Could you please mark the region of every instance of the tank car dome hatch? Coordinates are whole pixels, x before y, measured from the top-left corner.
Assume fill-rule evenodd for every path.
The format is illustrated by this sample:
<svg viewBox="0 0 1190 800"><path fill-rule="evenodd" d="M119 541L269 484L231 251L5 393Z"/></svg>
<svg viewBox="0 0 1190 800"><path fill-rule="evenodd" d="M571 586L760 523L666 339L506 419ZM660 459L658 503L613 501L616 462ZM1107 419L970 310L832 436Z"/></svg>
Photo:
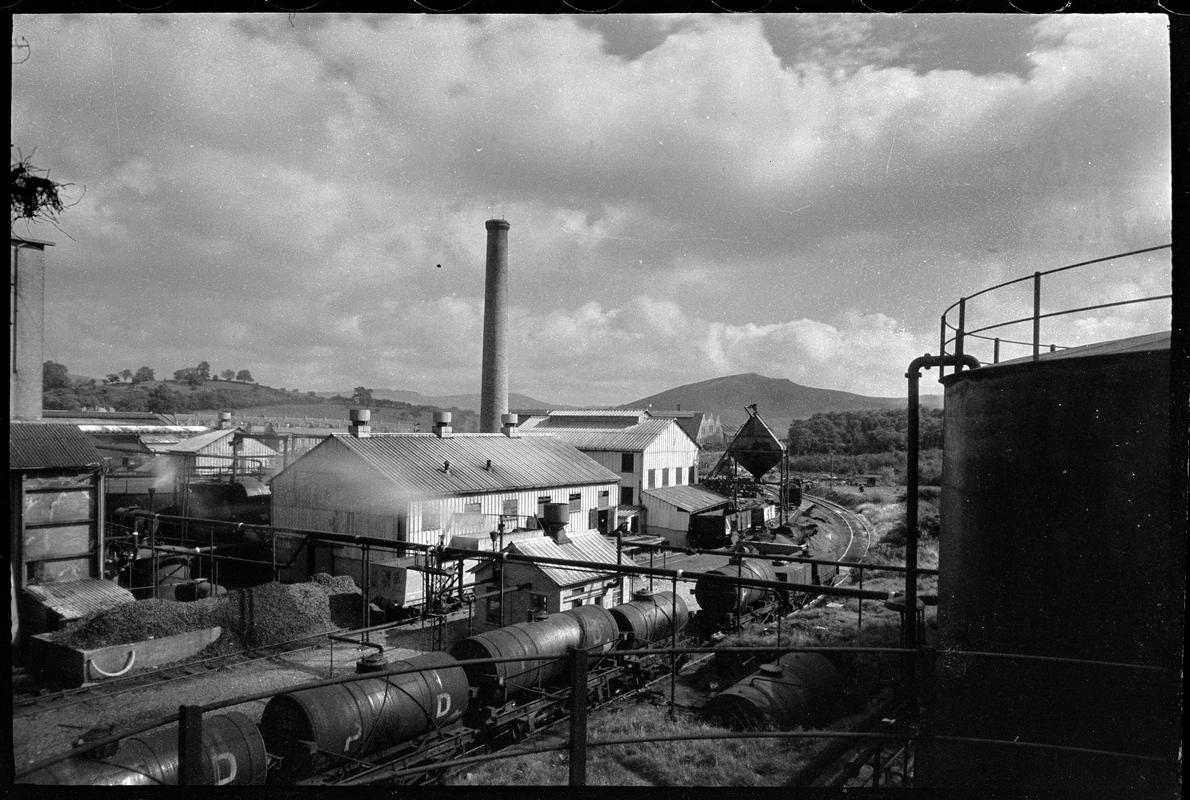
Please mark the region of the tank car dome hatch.
<svg viewBox="0 0 1190 800"><path fill-rule="evenodd" d="M918 757L917 785L934 788L961 787L1064 797L1094 785L1098 796L1151 796L1174 787L1181 734L1179 703L1185 580L1185 540L1175 532L1171 512L1170 350L1168 333L1066 350L946 375L938 597L938 664L926 722L931 735ZM1071 749L1000 746L948 737L1055 745ZM980 657L988 652L1025 655L1030 658Z"/></svg>

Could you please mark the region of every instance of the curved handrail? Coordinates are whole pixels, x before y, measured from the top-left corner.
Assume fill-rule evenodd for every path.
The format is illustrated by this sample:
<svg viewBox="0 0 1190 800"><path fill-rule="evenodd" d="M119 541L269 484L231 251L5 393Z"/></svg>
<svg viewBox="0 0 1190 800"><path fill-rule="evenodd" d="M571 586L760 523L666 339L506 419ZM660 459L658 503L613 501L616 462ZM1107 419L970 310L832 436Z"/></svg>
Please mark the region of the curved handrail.
<svg viewBox="0 0 1190 800"><path fill-rule="evenodd" d="M992 363L1000 362L999 344L1032 346L1034 361L1041 353L1040 320L1102 309L1172 299L1171 293L1104 303L1044 313L1040 309L1041 277L1073 269L1172 248L1172 244L1164 244L1074 263L1026 275L991 286L959 299L944 310L940 320L940 351L944 356L950 352L963 356L965 339L971 338L993 342L995 347ZM996 290L1026 282L1033 281L1033 314L1010 320L996 322L976 328L968 329L965 322L967 302ZM1032 342L982 335L986 332L1031 322L1033 326ZM1051 352L1068 347L1055 343L1049 343L1044 346ZM954 309L958 309L958 324L952 324L948 317ZM948 350L949 345L954 345L953 351Z"/></svg>

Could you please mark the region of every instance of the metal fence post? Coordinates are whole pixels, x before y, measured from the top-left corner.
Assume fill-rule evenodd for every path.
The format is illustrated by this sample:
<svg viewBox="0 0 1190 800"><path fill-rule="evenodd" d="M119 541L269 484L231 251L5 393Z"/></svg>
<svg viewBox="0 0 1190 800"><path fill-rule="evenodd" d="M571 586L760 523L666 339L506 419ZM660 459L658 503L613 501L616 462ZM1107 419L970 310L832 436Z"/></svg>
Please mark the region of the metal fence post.
<svg viewBox="0 0 1190 800"><path fill-rule="evenodd" d="M942 356L946 354L946 319L945 314L941 317L940 324L940 339L939 352ZM940 377L944 376L945 367L940 367Z"/></svg>
<svg viewBox="0 0 1190 800"><path fill-rule="evenodd" d="M179 709L178 744L179 763L178 768L178 785L201 785L203 781L202 754L202 743L203 733L202 710L200 706L181 705Z"/></svg>
<svg viewBox="0 0 1190 800"><path fill-rule="evenodd" d="M571 681L571 701L569 763L569 786L584 786L586 781L586 761L587 739L586 721L587 715L587 689L588 655L586 649L571 647L572 660Z"/></svg>
<svg viewBox="0 0 1190 800"><path fill-rule="evenodd" d="M958 329L956 333L955 346L955 355L959 359L954 366L953 371L957 372L962 369L961 358L964 353L965 309L966 297L961 297L959 301L959 318ZM940 376L943 368L940 366Z"/></svg>
<svg viewBox="0 0 1190 800"><path fill-rule="evenodd" d="M676 611L677 601L677 584L683 570L677 570L673 578L672 585L671 616L672 627L671 638L671 648L672 648L670 669L671 675L671 692L669 714L671 719L676 718L676 682L677 666L676 662L677 634L677 615Z"/></svg>
<svg viewBox="0 0 1190 800"><path fill-rule="evenodd" d="M1040 314L1041 292L1041 272L1034 272L1034 293L1033 332L1033 360L1035 361L1039 359L1040 337Z"/></svg>

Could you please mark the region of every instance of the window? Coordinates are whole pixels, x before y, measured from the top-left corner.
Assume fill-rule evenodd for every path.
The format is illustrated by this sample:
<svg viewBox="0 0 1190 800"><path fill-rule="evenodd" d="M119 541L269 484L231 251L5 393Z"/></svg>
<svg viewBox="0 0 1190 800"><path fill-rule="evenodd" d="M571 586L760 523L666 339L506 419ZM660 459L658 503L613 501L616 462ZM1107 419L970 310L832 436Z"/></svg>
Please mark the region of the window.
<svg viewBox="0 0 1190 800"><path fill-rule="evenodd" d="M656 488L657 484L656 479L656 468L652 468L648 470L648 488Z"/></svg>
<svg viewBox="0 0 1190 800"><path fill-rule="evenodd" d="M437 530L440 526L440 513L437 504L433 503L426 503L422 509L422 530Z"/></svg>
<svg viewBox="0 0 1190 800"><path fill-rule="evenodd" d="M662 480L662 486L670 486L669 477L670 470L667 468L661 468Z"/></svg>
<svg viewBox="0 0 1190 800"><path fill-rule="evenodd" d="M477 502L472 502L464 504L464 513L481 513L481 503Z"/></svg>
<svg viewBox="0 0 1190 800"><path fill-rule="evenodd" d="M688 474L687 485L694 485L696 482L695 467L691 465L688 469Z"/></svg>
<svg viewBox="0 0 1190 800"><path fill-rule="evenodd" d="M621 472L628 473L632 473L635 468L635 464L634 453L621 453Z"/></svg>
<svg viewBox="0 0 1190 800"><path fill-rule="evenodd" d="M581 510L581 493L569 493L569 511L572 513L577 512Z"/></svg>
<svg viewBox="0 0 1190 800"><path fill-rule="evenodd" d="M620 505L633 505L633 487L623 487L622 485L620 492Z"/></svg>
<svg viewBox="0 0 1190 800"><path fill-rule="evenodd" d="M598 499L598 508L603 509L608 508L610 501L610 491L604 490L599 492Z"/></svg>
<svg viewBox="0 0 1190 800"><path fill-rule="evenodd" d="M583 605L583 599L581 598L571 602L570 607L573 608L577 608Z"/></svg>
<svg viewBox="0 0 1190 800"><path fill-rule="evenodd" d="M501 616L502 608L502 596L495 595L487 598L487 613L486 617L488 622L498 624L502 622Z"/></svg>
<svg viewBox="0 0 1190 800"><path fill-rule="evenodd" d="M518 512L518 502L516 498L511 499L504 499L502 506L502 515L508 517L516 517Z"/></svg>

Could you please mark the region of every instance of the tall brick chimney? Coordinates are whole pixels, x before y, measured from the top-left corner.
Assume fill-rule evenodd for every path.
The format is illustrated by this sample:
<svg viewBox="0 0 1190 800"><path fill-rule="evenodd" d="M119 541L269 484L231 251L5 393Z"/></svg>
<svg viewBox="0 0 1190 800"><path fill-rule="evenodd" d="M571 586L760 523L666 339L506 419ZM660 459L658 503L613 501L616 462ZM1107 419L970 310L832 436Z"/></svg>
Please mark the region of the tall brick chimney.
<svg viewBox="0 0 1190 800"><path fill-rule="evenodd" d="M507 235L510 225L506 220L494 219L486 221L487 241L483 352L480 415L480 432L495 433L500 431L502 415L508 412L508 385L506 333L508 270L507 259Z"/></svg>

